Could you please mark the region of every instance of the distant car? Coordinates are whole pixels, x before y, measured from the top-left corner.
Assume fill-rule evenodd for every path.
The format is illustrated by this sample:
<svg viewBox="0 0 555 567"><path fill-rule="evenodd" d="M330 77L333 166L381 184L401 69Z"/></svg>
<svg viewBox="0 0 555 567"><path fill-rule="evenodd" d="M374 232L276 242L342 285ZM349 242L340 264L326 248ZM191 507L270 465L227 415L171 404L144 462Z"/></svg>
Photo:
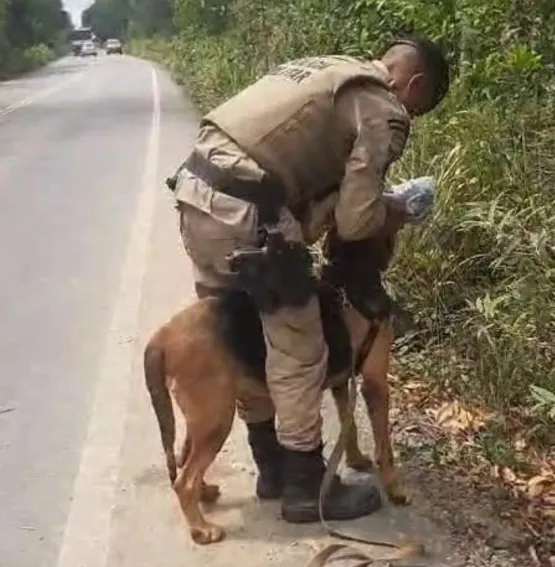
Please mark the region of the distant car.
<svg viewBox="0 0 555 567"><path fill-rule="evenodd" d="M105 44L106 52L108 54L122 54L122 46L121 42L117 39L112 38L107 40Z"/></svg>
<svg viewBox="0 0 555 567"><path fill-rule="evenodd" d="M98 54L97 48L94 42L89 40L84 42L83 42L80 53L80 55L84 57L91 56L97 56Z"/></svg>

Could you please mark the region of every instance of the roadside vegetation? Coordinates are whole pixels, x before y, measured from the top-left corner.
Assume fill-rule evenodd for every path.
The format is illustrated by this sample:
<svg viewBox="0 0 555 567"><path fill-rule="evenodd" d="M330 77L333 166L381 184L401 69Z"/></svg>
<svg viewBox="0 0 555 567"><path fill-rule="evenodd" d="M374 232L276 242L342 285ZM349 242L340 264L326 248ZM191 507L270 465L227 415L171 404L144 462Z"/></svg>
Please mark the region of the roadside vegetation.
<svg viewBox="0 0 555 567"><path fill-rule="evenodd" d="M8 78L19 73L31 70L44 65L54 59L63 52L65 45L65 38L67 31L72 28L69 16L63 9L61 0L0 0L0 80Z"/></svg>
<svg viewBox="0 0 555 567"><path fill-rule="evenodd" d="M414 318L414 328L398 342L396 359L400 389L407 385L407 399L417 390L435 403L431 416L455 425L469 439L472 455L464 454L465 463L479 457L491 474L509 485L517 497L531 498L545 528L555 517L555 488L553 481L555 425L555 92L555 11L551 0L203 0L175 0L170 4L160 1L154 4L167 6L162 19L150 18L150 28L141 27L127 11L122 29L127 34L135 53L165 65L205 112L283 60L310 54L341 53L362 56L378 52L395 33L417 30L443 42L453 64L453 85L450 95L437 112L415 123L409 150L392 172L391 181L432 174L439 180L439 198L433 218L422 228L406 230L387 281L393 293ZM105 9L109 5L122 7L122 0L97 0ZM461 454L446 461L454 466Z"/></svg>

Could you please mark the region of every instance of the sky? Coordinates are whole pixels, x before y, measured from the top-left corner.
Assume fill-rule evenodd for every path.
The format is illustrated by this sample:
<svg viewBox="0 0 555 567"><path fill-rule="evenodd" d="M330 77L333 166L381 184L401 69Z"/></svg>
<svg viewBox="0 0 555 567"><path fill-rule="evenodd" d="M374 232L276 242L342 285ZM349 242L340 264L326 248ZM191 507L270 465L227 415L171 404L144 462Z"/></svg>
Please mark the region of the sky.
<svg viewBox="0 0 555 567"><path fill-rule="evenodd" d="M80 26L81 22L81 12L92 4L93 0L64 0L64 8L68 11L75 26Z"/></svg>

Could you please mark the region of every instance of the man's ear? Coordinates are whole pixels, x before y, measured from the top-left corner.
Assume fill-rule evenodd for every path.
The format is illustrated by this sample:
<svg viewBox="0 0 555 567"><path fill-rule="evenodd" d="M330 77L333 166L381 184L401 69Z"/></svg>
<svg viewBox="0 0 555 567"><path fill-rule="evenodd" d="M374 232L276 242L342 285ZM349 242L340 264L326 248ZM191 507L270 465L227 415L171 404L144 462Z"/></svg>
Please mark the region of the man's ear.
<svg viewBox="0 0 555 567"><path fill-rule="evenodd" d="M425 73L415 73L409 81L407 90L410 92L413 97L417 97L420 101L428 95L429 87L429 82Z"/></svg>
<svg viewBox="0 0 555 567"><path fill-rule="evenodd" d="M424 109L432 97L432 87L426 73L416 73L410 79L407 86L407 92L412 102L413 110L416 116L421 115L424 111Z"/></svg>

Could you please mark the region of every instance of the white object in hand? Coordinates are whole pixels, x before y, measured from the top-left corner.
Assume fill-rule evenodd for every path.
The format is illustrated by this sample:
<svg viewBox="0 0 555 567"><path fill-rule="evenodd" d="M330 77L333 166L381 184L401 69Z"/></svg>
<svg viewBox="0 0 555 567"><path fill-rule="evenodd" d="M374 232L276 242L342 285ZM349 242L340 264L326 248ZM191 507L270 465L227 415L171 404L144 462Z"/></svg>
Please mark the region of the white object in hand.
<svg viewBox="0 0 555 567"><path fill-rule="evenodd" d="M384 197L387 202L397 210L404 212L407 218L407 222L414 224L418 224L429 214L432 209L435 196L436 182L434 178L427 176L412 179L398 185L394 186L389 190L384 192Z"/></svg>

